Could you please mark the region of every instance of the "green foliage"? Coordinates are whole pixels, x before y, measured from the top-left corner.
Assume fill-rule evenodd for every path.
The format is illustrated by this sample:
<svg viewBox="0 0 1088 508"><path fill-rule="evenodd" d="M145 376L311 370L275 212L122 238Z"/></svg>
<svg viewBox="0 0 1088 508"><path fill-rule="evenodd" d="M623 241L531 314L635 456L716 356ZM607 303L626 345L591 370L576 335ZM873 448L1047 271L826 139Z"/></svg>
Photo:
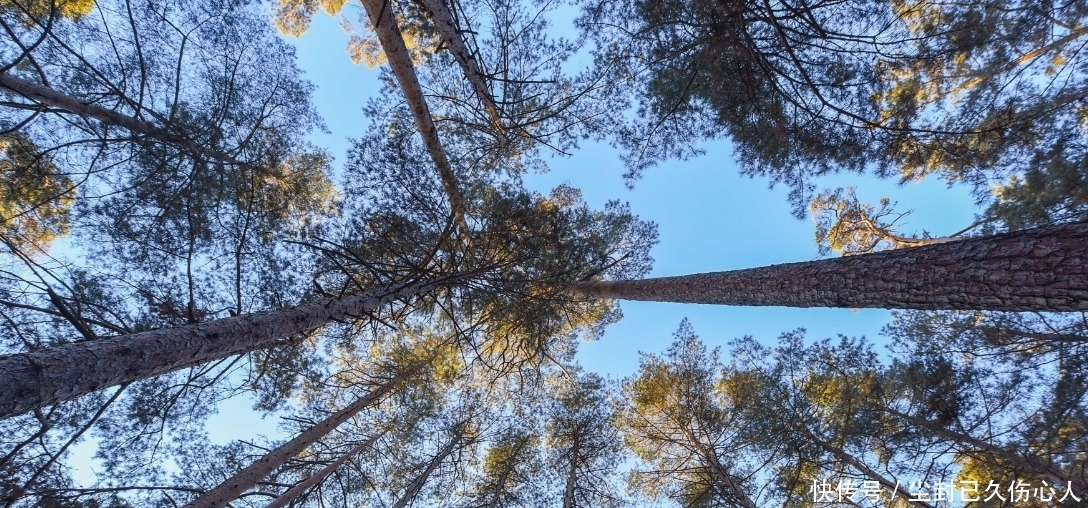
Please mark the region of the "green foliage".
<svg viewBox="0 0 1088 508"><path fill-rule="evenodd" d="M872 252L886 246L897 247L892 230L894 222L906 214L901 214L890 223L883 222L881 219L892 213L890 200L886 197L880 201L881 209L877 209L872 205L859 203L853 188L824 190L809 203L809 210L816 224L816 236L815 240L821 254L826 255L832 251L846 255Z"/></svg>
<svg viewBox="0 0 1088 508"><path fill-rule="evenodd" d="M814 188L813 177L836 171L868 171L909 181L932 175L972 186L980 202L986 200L993 184L1005 181L997 208L1034 208L1033 217L1075 220L1083 215L1080 180L1085 145L1080 101L1086 85L1079 45L1085 34L1085 8L1078 2L1064 6L1026 2L881 2L858 0L799 6L786 2L716 2L700 0L650 0L635 3L635 16L629 15L627 2L592 1L581 21L584 32L597 43L599 65L612 69L617 92L639 107L634 121L616 129L616 143L625 149L631 179L662 159L697 155L699 140L729 137L743 172L788 185L795 214L800 216ZM1009 228L1040 222L1009 221ZM1048 191L1049 182L1068 193ZM1034 185L1020 185L1030 175Z"/></svg>
<svg viewBox="0 0 1088 508"><path fill-rule="evenodd" d="M624 381L616 423L623 433L625 446L650 466L648 470L637 469L630 474L629 483L632 489L653 499L671 499L683 505L706 506L753 506L749 497L755 492L750 483L754 469L749 457L740 453L745 448L744 427L735 427L738 408L714 389L722 370L717 350L708 351L698 339L689 323L685 320L674 335L674 341L664 356L644 355L638 375Z"/></svg>
<svg viewBox="0 0 1088 508"><path fill-rule="evenodd" d="M561 283L606 278L638 278L650 268L649 248L656 242L656 226L638 219L624 203L608 202L602 211L589 209L576 189L560 186L547 197L528 191L516 182L479 181L465 190L467 219L474 226L463 243L451 236L449 207L419 139L396 117L391 125L376 124L358 141L349 156L344 204L346 217L354 217L328 243L330 263L323 267L322 287L361 289L426 274L470 274L437 310L464 330L461 340L467 355L500 371L569 360L577 337L598 338L604 326L619 317L614 303L569 297L562 291ZM462 159L453 151L452 160Z"/></svg>
<svg viewBox="0 0 1088 508"><path fill-rule="evenodd" d="M245 2L110 2L64 2L51 14L79 20L47 29L0 2L10 72L170 133L156 136L97 118L67 114L5 91L0 123L11 130L0 138L0 227L14 248L41 250L68 231L94 270L69 261L4 260L0 285L3 354L142 330L176 326L429 279L445 280L434 292L341 320L270 349L135 383L6 421L0 486L36 501L89 505L170 505L222 480L262 455L270 440L211 446L201 428L220 400L248 391L260 411L282 410L291 434L348 405L377 381L410 370L411 380L273 474L240 502L275 495L370 438L376 442L299 500L299 505L538 506L625 506L615 480L628 464L630 493L683 506L811 506L812 482L832 478L892 482L916 478L1079 479L1088 445L1084 323L1082 317L902 312L886 330L896 346L886 362L861 338L807 342L802 331L787 333L772 348L748 338L733 342L728 365L683 322L666 353L644 355L638 372L617 385L573 366L578 338L595 339L621 315L615 302L572 298L562 288L572 282L640 278L649 272L656 229L617 200L593 210L575 188L563 185L544 195L524 188L522 173L545 168L544 153L562 153L607 131L627 150L631 177L666 157L694 155L701 139L730 136L746 171L792 186L794 204L805 204L814 174L870 170L907 181L934 175L998 192L985 218L1003 230L1080 219L1085 208L1081 69L1075 46L1086 10L1005 2L976 5L858 0L812 5L694 0L595 1L586 6L584 40L566 41L548 34L553 5L497 0L451 5L501 111L496 126L415 3L390 3L410 47L465 203L466 230L457 231L443 186L391 79L364 111L371 121L352 144L338 191L329 155L304 141L321 124L290 52L270 29L264 12ZM849 188L823 192L810 203L822 248L856 254L937 240L897 235L891 201L863 205ZM280 1L275 16L280 31L299 37L319 9L344 18L345 0ZM85 435L98 439L102 490L80 490L63 457ZM355 58L380 65L380 50L366 30L346 22ZM566 68L587 41L603 65L579 75ZM640 105L632 123L619 122L624 103ZM885 489L877 505L904 505Z"/></svg>
<svg viewBox="0 0 1088 508"><path fill-rule="evenodd" d="M578 369L569 369L565 372L573 371L570 378L557 376L551 380L556 386L550 390L551 398L548 404L545 422L549 467L558 478L565 506L597 506L605 508L625 506L625 501L618 491L617 480L621 463L626 458L618 431L611 423L615 416L615 409L610 397L613 387L596 374L585 373Z"/></svg>
<svg viewBox="0 0 1088 508"><path fill-rule="evenodd" d="M658 161L674 157L686 158L699 154L698 140L728 136L744 173L766 175L791 187L790 201L799 207L811 190L810 175L843 170L860 171L870 163L878 136L864 122L877 113L869 99L873 70L866 52L850 52L859 39L870 35L862 30L876 26L886 17L880 3L867 0L826 4L805 9L805 16L793 16L782 3L735 2L727 3L699 0L652 0L636 2L632 17L625 2L592 1L580 23L586 34L598 43L600 64L616 70L617 93L628 94L638 106L636 120L618 129L616 143L626 149L627 177L633 179ZM822 42L832 32L841 40L834 50Z"/></svg>

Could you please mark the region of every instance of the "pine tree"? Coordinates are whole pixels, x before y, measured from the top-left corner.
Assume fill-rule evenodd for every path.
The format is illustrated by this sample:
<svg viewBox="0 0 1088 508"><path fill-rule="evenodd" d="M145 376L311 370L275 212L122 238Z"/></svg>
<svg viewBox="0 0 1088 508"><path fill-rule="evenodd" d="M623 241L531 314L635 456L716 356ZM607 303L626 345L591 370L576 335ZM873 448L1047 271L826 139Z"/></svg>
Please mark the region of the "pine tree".
<svg viewBox="0 0 1088 508"><path fill-rule="evenodd" d="M1086 87L1079 49L1086 35L1083 8L1013 1L985 4L936 1L923 4L861 0L811 5L785 1L653 0L636 4L601 0L588 3L580 22L583 33L597 44L598 66L611 72L615 93L639 108L634 120L614 128L616 143L625 149L630 179L663 159L698 155L700 141L729 136L744 174L765 176L792 189L788 198L799 218L812 195L815 176L842 171L872 173L905 181L934 176L971 186L980 201L991 201L998 216L1006 207L1030 211L1032 219L1017 228L1084 219L1084 139L1077 105ZM999 184L996 200L989 192Z"/></svg>
<svg viewBox="0 0 1088 508"><path fill-rule="evenodd" d="M747 446L742 432L734 429L737 408L720 398L714 390L721 368L717 351L708 351L699 341L690 324L685 320L674 335L675 340L663 357L647 355L642 359L639 373L623 382L623 395L617 421L627 447L647 465L646 469L638 468L631 472L630 484L652 499L666 498L687 506L734 506L755 507L757 490L752 483L755 472L751 456L743 453Z"/></svg>
<svg viewBox="0 0 1088 508"><path fill-rule="evenodd" d="M1014 311L1082 311L1088 304L1085 291L1088 286L1083 269L1088 223L1075 223L938 244L834 259L785 264L751 269L629 281L585 282L567 286L572 293L589 297L733 305L765 305L809 307L884 308L942 310L952 309Z"/></svg>
<svg viewBox="0 0 1088 508"><path fill-rule="evenodd" d="M419 366L406 365L401 367L402 372L395 373L393 377L360 398L355 402L301 433L286 443L271 451L263 457L217 486L209 490L185 506L189 507L224 507L247 490L253 487L263 478L327 434L364 409L376 403L385 395L410 379L411 370Z"/></svg>

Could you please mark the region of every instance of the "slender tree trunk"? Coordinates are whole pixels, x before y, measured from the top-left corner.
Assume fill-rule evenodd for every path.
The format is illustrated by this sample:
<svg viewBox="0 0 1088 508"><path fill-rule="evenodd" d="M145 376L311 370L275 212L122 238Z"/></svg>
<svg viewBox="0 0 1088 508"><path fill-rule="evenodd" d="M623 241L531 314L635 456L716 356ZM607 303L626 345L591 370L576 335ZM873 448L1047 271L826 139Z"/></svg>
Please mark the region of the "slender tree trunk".
<svg viewBox="0 0 1088 508"><path fill-rule="evenodd" d="M30 478L25 481L23 485L19 490L23 492L27 491L39 477L49 469L49 467L64 455L66 450L74 444L89 430L95 425L110 406L114 404L127 387L127 384L119 387L109 399L100 407L88 421L81 426L79 430L72 435L56 452L51 454L50 458L32 474Z"/></svg>
<svg viewBox="0 0 1088 508"><path fill-rule="evenodd" d="M940 310L1045 311L1088 311L1088 223L1083 222L1035 229L926 246L832 259L776 265L750 269L640 280L573 283L567 286L569 292L579 296L634 300L752 306L826 307Z"/></svg>
<svg viewBox="0 0 1088 508"><path fill-rule="evenodd" d="M577 471L578 455L580 444L579 436L576 430L571 450L571 455L570 466L564 489L563 504L563 508L575 508L574 501L576 482L577 484Z"/></svg>
<svg viewBox="0 0 1088 508"><path fill-rule="evenodd" d="M384 436L388 429L386 429L343 454L334 461L304 481L296 485L267 505L266 508L282 508L297 498L307 490L321 483L344 463L360 453L364 450L370 448L379 439Z"/></svg>
<svg viewBox="0 0 1088 508"><path fill-rule="evenodd" d="M440 140L408 51L392 11L392 3L388 0L361 0L392 70L408 103L426 148L435 164L448 197L456 223L462 230L462 235L468 235L470 231L465 217L465 202L451 165Z"/></svg>
<svg viewBox="0 0 1088 508"><path fill-rule="evenodd" d="M87 118L92 118L106 124L121 127L135 134L145 136L178 147L191 153L229 164L247 165L227 154L201 145L184 133L175 132L167 128L159 127L140 119L110 110L94 104L85 103L75 97L67 95L47 86L22 79L3 71L0 75L0 88L7 89L43 105Z"/></svg>
<svg viewBox="0 0 1088 508"><path fill-rule="evenodd" d="M925 508L934 508L931 504L916 499L900 488L898 482L894 483L889 479L885 477L842 449L834 446L818 437L803 424L796 424L787 417L786 421L788 426L801 433L811 442L853 467L867 477L878 482L887 492L899 498L909 505Z"/></svg>
<svg viewBox="0 0 1088 508"><path fill-rule="evenodd" d="M254 313L185 326L73 343L50 348L0 357L0 418L20 413L42 405L70 399L86 393L202 364L206 362L277 345L282 339L317 329L330 321L368 313L396 300L423 294L462 277L419 282L404 286L385 288L358 295L322 300L288 309Z"/></svg>
<svg viewBox="0 0 1088 508"><path fill-rule="evenodd" d="M529 437L523 437L518 440L518 444L515 447L510 458L505 462L503 470L498 480L494 485L494 491L490 501L485 508L500 508L504 500L503 496L506 484L508 482L510 475L517 466L518 455L520 455L524 448L528 443Z"/></svg>
<svg viewBox="0 0 1088 508"><path fill-rule="evenodd" d="M460 443L463 437L463 431L459 429L448 445L443 449L429 462L426 468L409 486L402 497L394 504L392 508L404 508L413 501L421 490L432 473L456 448Z"/></svg>
<svg viewBox="0 0 1088 508"><path fill-rule="evenodd" d="M716 452L713 447L705 444L694 434L692 428L685 428L684 432L689 440L689 443L702 458L706 461L720 481L722 485L734 499L736 503L745 508L756 508L756 505L737 483L732 475L721 463Z"/></svg>
<svg viewBox="0 0 1088 508"><path fill-rule="evenodd" d="M1012 70L1019 66L1023 65L1032 61L1040 57L1049 52L1059 48L1072 41L1088 34L1088 27L1079 27L1071 30L1068 34L1061 38L1041 47L1026 53L1017 58L1010 61L997 69L983 73L956 87L956 92L967 90L974 88L983 82L998 75Z"/></svg>
<svg viewBox="0 0 1088 508"><path fill-rule="evenodd" d="M221 508L237 498L246 491L254 487L257 483L333 430L365 408L370 406L395 388L407 378L414 369L410 368L404 372L398 374L355 402L303 432L293 439L271 451L255 462L214 488L206 492L188 504L184 508Z"/></svg>
<svg viewBox="0 0 1088 508"><path fill-rule="evenodd" d="M454 18L445 0L416 0L425 9L438 31L446 48L450 52L461 67L464 75L474 90L490 120L501 145L505 143L505 133L498 107L487 85L486 78L458 29Z"/></svg>
<svg viewBox="0 0 1088 508"><path fill-rule="evenodd" d="M955 431L929 421L882 406L880 410L903 420L917 427L926 429L943 438L992 456L1015 466L1018 471L1029 471L1048 476L1059 482L1069 484L1079 492L1088 492L1088 485L1081 479L1073 478L1040 459L1035 457L1023 455L1014 451L1002 448L970 435ZM959 450L965 453L970 450Z"/></svg>

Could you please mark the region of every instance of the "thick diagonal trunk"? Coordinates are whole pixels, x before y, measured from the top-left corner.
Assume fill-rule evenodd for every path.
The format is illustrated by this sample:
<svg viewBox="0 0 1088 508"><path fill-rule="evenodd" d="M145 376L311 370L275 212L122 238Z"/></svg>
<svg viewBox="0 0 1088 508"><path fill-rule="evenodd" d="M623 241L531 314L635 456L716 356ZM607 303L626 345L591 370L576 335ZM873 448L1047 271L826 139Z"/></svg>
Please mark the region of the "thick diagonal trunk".
<svg viewBox="0 0 1088 508"><path fill-rule="evenodd" d="M188 504L184 508L221 508L237 498L246 491L256 486L258 482L299 454L340 425L397 387L410 374L410 370L395 376L352 404L313 426L286 443L271 451L252 464L214 488L206 492Z"/></svg>
<svg viewBox="0 0 1088 508"><path fill-rule="evenodd" d="M68 112L86 118L91 118L103 123L123 128L135 134L144 136L176 147L197 155L229 164L247 165L232 156L199 144L191 138L189 134L177 132L94 104L85 103L77 98L65 94L47 86L22 79L5 72L0 72L0 88L9 90L29 99L51 108Z"/></svg>
<svg viewBox="0 0 1088 508"><path fill-rule="evenodd" d="M425 281L403 286L390 287L348 297L322 300L288 309L254 313L197 324L69 344L0 358L0 418L20 413L45 404L71 399L83 394L236 355L274 346L289 337L317 329L332 320L365 314L395 300L416 296L453 282L458 278L448 278L437 281Z"/></svg>
<svg viewBox="0 0 1088 508"><path fill-rule="evenodd" d="M396 79L410 108L426 148L435 164L445 190L448 196L455 221L462 230L462 235L469 235L469 230L465 215L465 202L456 177L439 137L408 51L392 11L392 3L387 0L361 0Z"/></svg>
<svg viewBox="0 0 1088 508"><path fill-rule="evenodd" d="M750 269L628 281L582 282L566 286L570 293L581 296L633 300L751 306L822 307L941 310L1042 311L1088 311L1088 223L1082 222L924 246L832 259L776 265Z"/></svg>
<svg viewBox="0 0 1088 508"><path fill-rule="evenodd" d="M322 483L325 479L340 467L343 463L369 448L389 430L386 429L356 446L310 477L296 485L267 505L265 508L282 508L286 506L297 498L307 490Z"/></svg>

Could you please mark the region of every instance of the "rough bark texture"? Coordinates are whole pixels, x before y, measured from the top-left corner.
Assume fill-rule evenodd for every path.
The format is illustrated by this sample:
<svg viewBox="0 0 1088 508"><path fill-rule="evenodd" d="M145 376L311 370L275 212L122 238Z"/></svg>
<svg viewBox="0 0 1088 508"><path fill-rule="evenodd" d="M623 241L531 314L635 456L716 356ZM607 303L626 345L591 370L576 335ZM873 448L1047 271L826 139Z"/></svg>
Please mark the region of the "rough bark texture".
<svg viewBox="0 0 1088 508"><path fill-rule="evenodd" d="M407 373L397 375L352 404L313 426L286 443L271 451L255 462L214 488L206 492L188 504L184 508L221 508L237 498L246 491L254 487L261 480L337 427L365 408L373 404L404 381Z"/></svg>
<svg viewBox="0 0 1088 508"><path fill-rule="evenodd" d="M92 118L106 124L118 126L137 134L151 138L177 147L192 153L230 164L244 165L246 164L226 154L198 144L186 135L156 126L148 122L92 104L85 103L74 97L62 93L49 87L19 78L8 73L0 73L0 88L4 88L49 107L61 110L87 118Z"/></svg>
<svg viewBox="0 0 1088 508"><path fill-rule="evenodd" d="M416 0L425 9L438 31L446 48L460 65L464 74L480 101L492 124L501 143L505 141L504 129L498 107L487 85L486 77L480 68L472 53L468 48L457 26L452 14L444 0Z"/></svg>
<svg viewBox="0 0 1088 508"><path fill-rule="evenodd" d="M310 477L296 485L267 505L266 508L282 508L286 506L297 498L307 490L323 482L326 478L340 467L345 462L364 450L369 448L379 439L384 436L388 429L386 429L348 451Z"/></svg>
<svg viewBox="0 0 1088 508"><path fill-rule="evenodd" d="M451 165L440 140L408 51L391 9L391 3L384 0L361 0L396 79L407 101L426 148L435 164L448 197L454 217L464 236L470 231L465 218L465 202Z"/></svg>
<svg viewBox="0 0 1088 508"><path fill-rule="evenodd" d="M1076 223L932 245L809 262L793 263L741 270L639 280L574 283L567 286L569 293L582 296L632 300L752 306L871 308L939 310L1046 311L1088 311L1088 223Z"/></svg>
<svg viewBox="0 0 1088 508"><path fill-rule="evenodd" d="M42 405L70 399L94 391L227 357L277 345L282 339L314 330L330 321L371 312L390 302L424 293L450 281L420 282L406 286L386 288L340 299L328 299L288 309L249 314L197 324L90 341L78 342L41 350L0 357L0 418L23 412Z"/></svg>

